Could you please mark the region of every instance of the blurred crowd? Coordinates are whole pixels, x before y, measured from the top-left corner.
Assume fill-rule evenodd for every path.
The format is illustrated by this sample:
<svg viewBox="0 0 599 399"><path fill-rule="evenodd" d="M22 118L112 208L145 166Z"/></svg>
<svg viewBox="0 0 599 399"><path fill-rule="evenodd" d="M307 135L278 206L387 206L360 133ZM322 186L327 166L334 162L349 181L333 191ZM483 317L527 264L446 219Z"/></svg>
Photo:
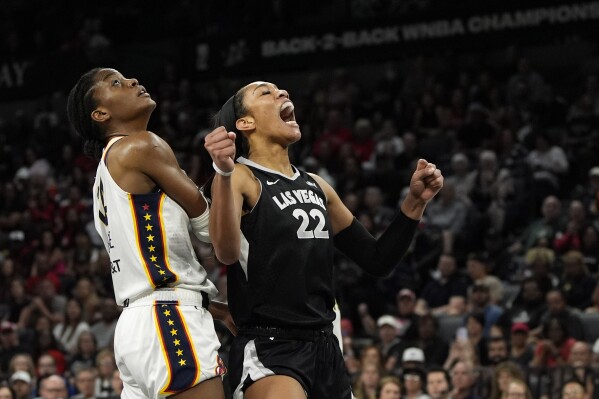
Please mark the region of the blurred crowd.
<svg viewBox="0 0 599 399"><path fill-rule="evenodd" d="M457 68L450 56L420 57L376 69L366 78L351 68L297 74L289 90L303 139L290 149L292 161L299 167L321 175L337 190L347 207L374 236L381 235L399 206L418 158L434 162L445 174L445 186L426 211L408 254L388 278L380 280L367 275L341 254L336 255L336 296L340 307L344 354L357 399L401 398L599 398L599 157L599 73L570 68L567 82L521 55L503 68L490 68L481 63ZM67 124L65 105L68 88L38 100L35 108L0 116L0 399L117 398L122 388L112 349L112 338L120 310L113 297L109 259L93 227L90 199L97 162L83 155L81 141ZM212 173L202 140L212 128L210 118L233 90L222 82L203 82L179 75L176 65L165 63L163 76L158 82L143 83L158 103L150 127L169 142L187 173L200 187ZM209 247L195 241L197 253L220 291L220 299L226 300L226 274ZM231 337L224 326L218 325L225 362ZM28 2L8 1L11 6L25 10ZM38 40L32 37L14 31L19 40ZM41 40L55 40L41 32ZM196 2L207 8L213 2Z"/></svg>

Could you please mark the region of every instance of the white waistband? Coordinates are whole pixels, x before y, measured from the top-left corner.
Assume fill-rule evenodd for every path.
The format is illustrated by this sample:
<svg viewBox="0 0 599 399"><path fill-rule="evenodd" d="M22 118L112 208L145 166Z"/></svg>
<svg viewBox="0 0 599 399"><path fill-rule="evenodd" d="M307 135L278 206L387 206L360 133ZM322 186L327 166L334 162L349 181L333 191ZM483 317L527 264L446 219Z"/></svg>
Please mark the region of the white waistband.
<svg viewBox="0 0 599 399"><path fill-rule="evenodd" d="M124 306L125 308L130 307L144 306L176 301L180 305L203 306L203 294L207 299L207 294L202 292L186 290L184 289L172 289L164 288L162 289L156 290L147 295L141 296L130 301Z"/></svg>

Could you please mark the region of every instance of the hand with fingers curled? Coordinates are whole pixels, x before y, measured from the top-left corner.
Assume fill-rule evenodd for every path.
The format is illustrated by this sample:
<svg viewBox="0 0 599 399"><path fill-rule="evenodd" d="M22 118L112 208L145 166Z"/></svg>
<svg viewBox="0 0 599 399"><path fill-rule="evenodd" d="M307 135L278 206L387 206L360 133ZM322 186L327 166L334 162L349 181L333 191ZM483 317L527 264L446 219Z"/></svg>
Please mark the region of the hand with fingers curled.
<svg viewBox="0 0 599 399"><path fill-rule="evenodd" d="M213 166L217 174L224 176L230 176L235 168L234 160L236 151L235 142L236 134L233 132L227 132L223 125L215 129L206 136L204 145L213 160Z"/></svg>
<svg viewBox="0 0 599 399"><path fill-rule="evenodd" d="M436 164L430 163L423 159L419 159L417 165L416 169L411 178L409 191L409 195L415 200L425 206L442 188L444 179L440 170L436 168Z"/></svg>

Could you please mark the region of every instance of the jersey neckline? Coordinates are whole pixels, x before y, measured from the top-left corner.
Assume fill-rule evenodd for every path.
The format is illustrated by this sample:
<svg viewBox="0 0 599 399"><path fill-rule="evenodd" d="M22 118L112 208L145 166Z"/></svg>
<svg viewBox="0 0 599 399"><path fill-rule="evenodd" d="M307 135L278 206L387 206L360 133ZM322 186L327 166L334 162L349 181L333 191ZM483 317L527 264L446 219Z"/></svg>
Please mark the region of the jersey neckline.
<svg viewBox="0 0 599 399"><path fill-rule="evenodd" d="M280 176L288 180L295 181L300 175L299 170L293 165L291 165L294 171L295 171L294 175L290 177L282 173L263 166L255 162L243 157L238 157L236 161L247 166L250 166L260 170Z"/></svg>

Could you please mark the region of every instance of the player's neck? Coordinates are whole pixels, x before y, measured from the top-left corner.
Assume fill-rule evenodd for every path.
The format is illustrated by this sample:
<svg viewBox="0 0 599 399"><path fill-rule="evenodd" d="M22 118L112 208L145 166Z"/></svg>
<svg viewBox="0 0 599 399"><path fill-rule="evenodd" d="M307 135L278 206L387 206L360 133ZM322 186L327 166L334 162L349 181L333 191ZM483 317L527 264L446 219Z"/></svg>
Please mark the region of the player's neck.
<svg viewBox="0 0 599 399"><path fill-rule="evenodd" d="M287 149L276 149L272 147L266 149L262 149L255 151L250 151L248 157L252 161L267 168L281 173L290 177L292 177L295 173L290 161Z"/></svg>

